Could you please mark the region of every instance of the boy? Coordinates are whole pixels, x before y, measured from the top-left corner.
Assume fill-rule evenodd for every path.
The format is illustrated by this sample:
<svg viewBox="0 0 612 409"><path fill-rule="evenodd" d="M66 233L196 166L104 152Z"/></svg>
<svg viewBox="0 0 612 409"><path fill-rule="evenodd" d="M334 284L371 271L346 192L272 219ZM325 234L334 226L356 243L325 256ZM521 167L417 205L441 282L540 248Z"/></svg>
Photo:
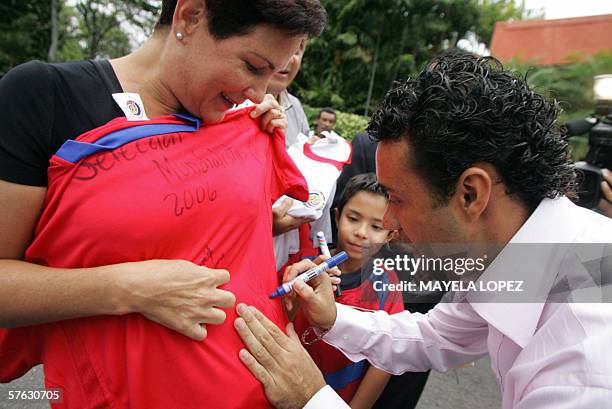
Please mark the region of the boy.
<svg viewBox="0 0 612 409"><path fill-rule="evenodd" d="M337 302L367 310L384 310L391 314L404 310L401 292L388 292L381 284L397 281L395 273L386 271L379 274L374 274L371 263L367 263L392 237L393 232L382 227L382 219L388 203L386 193L372 172L355 176L348 182L334 215L338 226L338 245L336 251L345 251L350 258L338 266L342 272L342 295L336 299ZM382 392L389 379L390 375L368 364L365 360L353 363L339 351L324 342L316 342L302 314L298 312L295 321L296 332L300 334L305 347L324 374L326 380L352 408L370 408Z"/></svg>

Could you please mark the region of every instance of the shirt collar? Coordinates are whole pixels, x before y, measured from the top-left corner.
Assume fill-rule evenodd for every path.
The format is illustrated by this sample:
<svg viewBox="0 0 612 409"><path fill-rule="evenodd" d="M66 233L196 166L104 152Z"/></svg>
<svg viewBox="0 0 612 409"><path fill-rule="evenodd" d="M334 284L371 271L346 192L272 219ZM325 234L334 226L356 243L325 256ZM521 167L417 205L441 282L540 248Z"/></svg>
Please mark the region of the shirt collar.
<svg viewBox="0 0 612 409"><path fill-rule="evenodd" d="M544 199L528 219L508 243L573 243L579 234L581 222L575 205L565 197L554 199ZM521 347L525 347L535 332L543 310L545 302L495 302L491 299L483 300L480 292L475 298L472 294L468 294L467 298L476 312L491 325L508 337ZM528 279L528 286L533 289L537 289L538 294L548 294L552 288L558 273L561 259L555 251L554 247L550 245L550 253L531 258L523 257L522 264L529 263L527 271L541 271L543 274L532 274ZM517 247L506 246L482 275L483 280L503 281L516 279L507 276L508 266L517 265Z"/></svg>
<svg viewBox="0 0 612 409"><path fill-rule="evenodd" d="M278 101L281 106L286 107L289 105L289 94L287 90L285 89L280 92L279 95Z"/></svg>

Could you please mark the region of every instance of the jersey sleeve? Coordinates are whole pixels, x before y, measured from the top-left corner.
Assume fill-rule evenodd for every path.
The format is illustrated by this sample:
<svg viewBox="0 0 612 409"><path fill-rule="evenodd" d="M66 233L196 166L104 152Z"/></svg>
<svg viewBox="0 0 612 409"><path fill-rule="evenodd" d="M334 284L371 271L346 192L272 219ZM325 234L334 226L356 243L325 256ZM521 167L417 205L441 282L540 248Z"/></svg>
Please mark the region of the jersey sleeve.
<svg viewBox="0 0 612 409"><path fill-rule="evenodd" d="M47 169L50 156L49 152L54 118L54 96L53 83L47 67L41 62L33 61L14 68L0 80L0 179L19 184L38 186L47 186Z"/></svg>
<svg viewBox="0 0 612 409"><path fill-rule="evenodd" d="M272 202L275 202L281 195L287 195L304 202L308 201L308 186L304 177L296 165L287 152L284 141L284 137L281 130L276 129L272 137L272 166L273 170L272 191Z"/></svg>
<svg viewBox="0 0 612 409"><path fill-rule="evenodd" d="M30 327L0 328L0 362L3 362L0 366L0 383L7 383L19 378L29 371L33 367L37 365L41 362L41 342L35 342L41 339L40 333L32 334L37 327L33 326Z"/></svg>

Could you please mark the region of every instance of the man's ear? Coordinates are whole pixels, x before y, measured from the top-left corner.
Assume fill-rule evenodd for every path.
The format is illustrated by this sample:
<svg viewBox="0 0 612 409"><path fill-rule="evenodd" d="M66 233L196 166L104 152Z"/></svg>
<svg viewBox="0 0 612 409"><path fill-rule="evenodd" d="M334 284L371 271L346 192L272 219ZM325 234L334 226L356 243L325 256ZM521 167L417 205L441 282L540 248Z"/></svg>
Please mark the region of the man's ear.
<svg viewBox="0 0 612 409"><path fill-rule="evenodd" d="M458 179L456 192L453 196L453 200L457 205L459 211L467 221L476 221L486 209L491 197L494 180L497 179L497 173L492 165L485 163L476 163L465 169Z"/></svg>
<svg viewBox="0 0 612 409"><path fill-rule="evenodd" d="M177 3L173 19L173 24L176 28L176 30L186 35L193 34L199 26L206 24L206 4L204 0L178 0Z"/></svg>

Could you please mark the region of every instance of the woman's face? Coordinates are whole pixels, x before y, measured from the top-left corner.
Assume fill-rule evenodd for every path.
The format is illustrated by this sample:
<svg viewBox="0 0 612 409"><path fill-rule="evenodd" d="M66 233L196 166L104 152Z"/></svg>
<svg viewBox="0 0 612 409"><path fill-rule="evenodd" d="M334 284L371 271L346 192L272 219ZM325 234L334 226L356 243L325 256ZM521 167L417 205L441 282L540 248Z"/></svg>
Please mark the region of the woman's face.
<svg viewBox="0 0 612 409"><path fill-rule="evenodd" d="M222 120L226 111L236 104L241 104L246 98L258 104L263 100L268 83L275 73L283 70L306 36L291 36L271 26L265 25L256 26L250 33L221 40L214 39L210 34L205 24L201 24L191 33L186 35L181 42L173 37L169 39L171 49L162 65L162 77L166 82L166 86L183 107L192 114L201 117L204 121L213 122Z"/></svg>

